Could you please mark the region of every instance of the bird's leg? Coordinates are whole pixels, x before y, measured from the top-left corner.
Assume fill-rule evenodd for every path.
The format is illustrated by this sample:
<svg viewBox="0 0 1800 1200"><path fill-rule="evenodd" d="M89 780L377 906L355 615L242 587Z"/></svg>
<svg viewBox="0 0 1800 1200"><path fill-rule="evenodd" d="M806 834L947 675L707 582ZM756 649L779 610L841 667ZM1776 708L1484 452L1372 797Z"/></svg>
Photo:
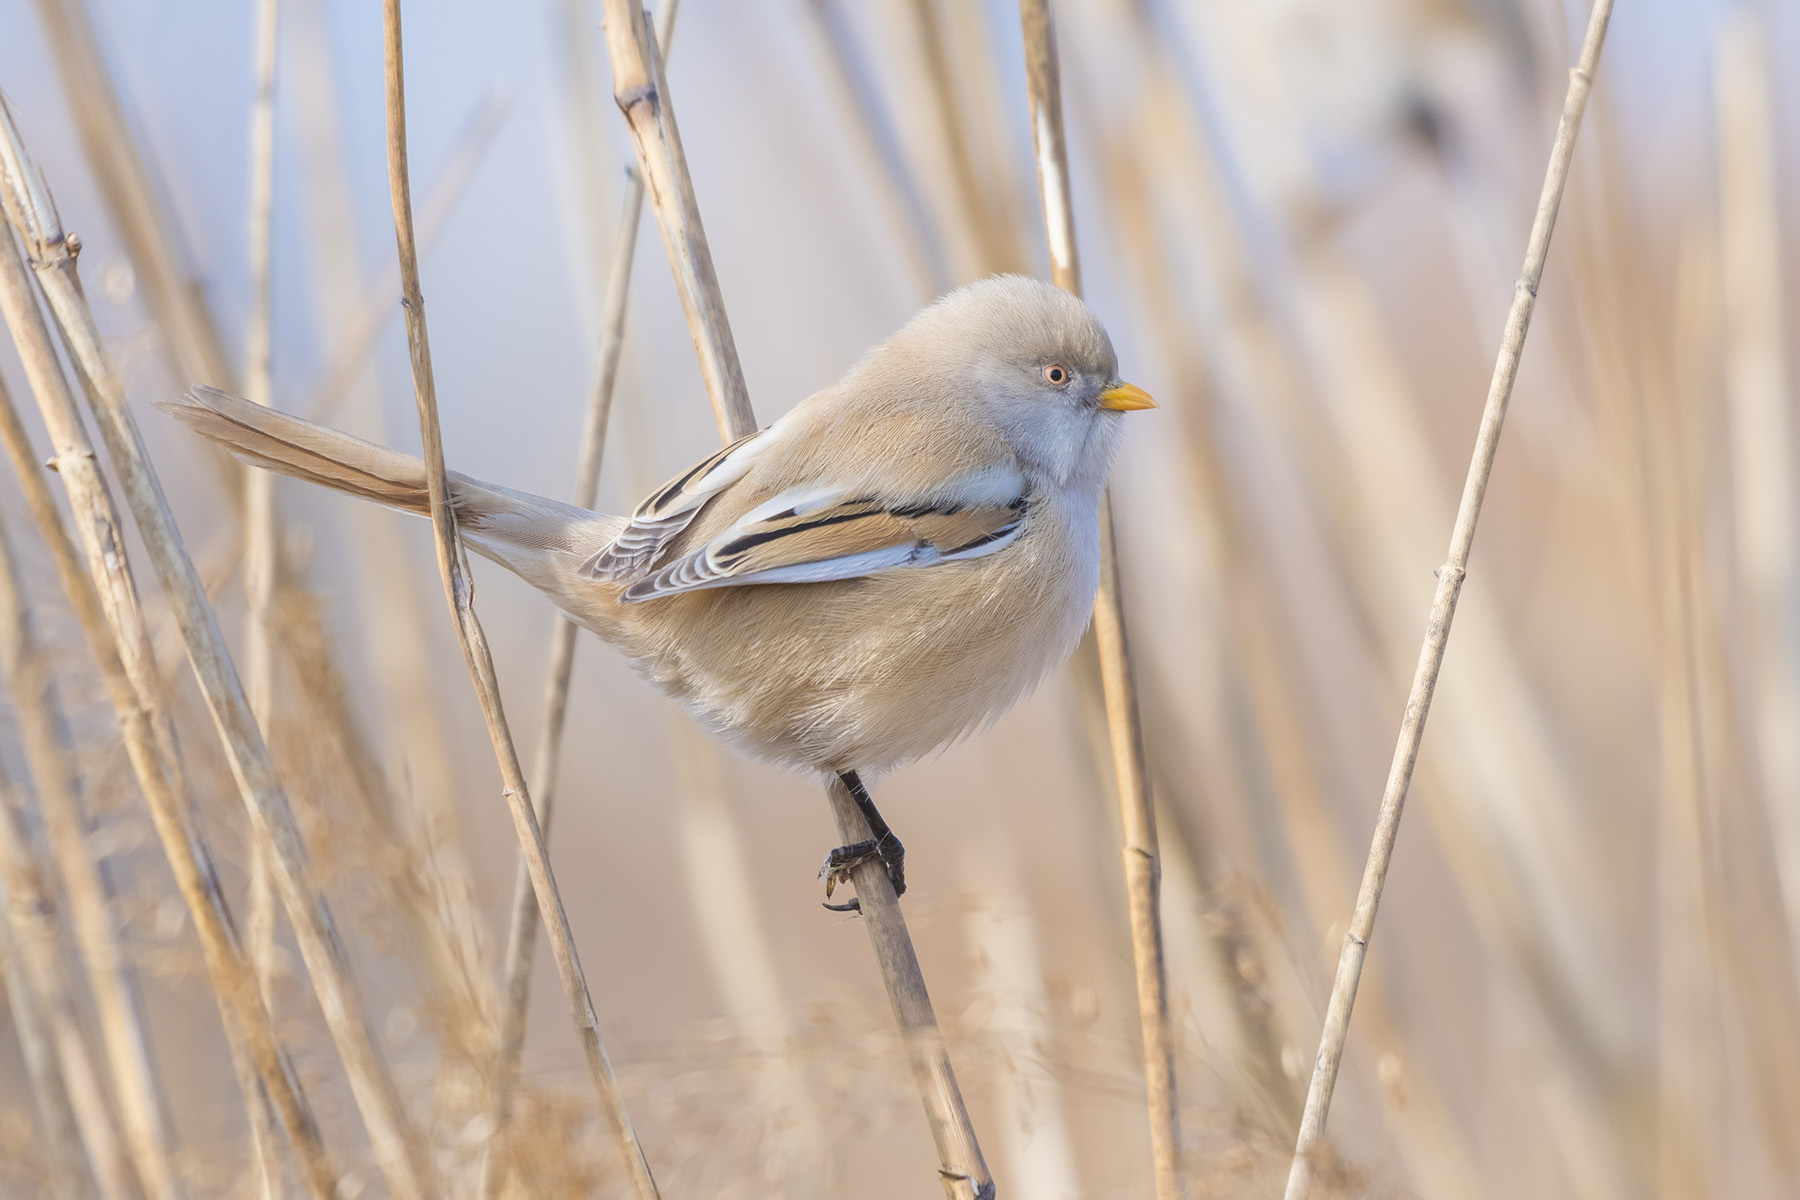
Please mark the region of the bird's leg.
<svg viewBox="0 0 1800 1200"><path fill-rule="evenodd" d="M854 867L876 858L884 865L897 897L905 893L904 847L879 812L855 770L838 772L841 781L868 824L871 835L870 839L834 849L827 854L819 876L824 880L828 900L840 883L848 882ZM853 898L843 904L826 903L824 907L833 911L860 912L858 899Z"/></svg>

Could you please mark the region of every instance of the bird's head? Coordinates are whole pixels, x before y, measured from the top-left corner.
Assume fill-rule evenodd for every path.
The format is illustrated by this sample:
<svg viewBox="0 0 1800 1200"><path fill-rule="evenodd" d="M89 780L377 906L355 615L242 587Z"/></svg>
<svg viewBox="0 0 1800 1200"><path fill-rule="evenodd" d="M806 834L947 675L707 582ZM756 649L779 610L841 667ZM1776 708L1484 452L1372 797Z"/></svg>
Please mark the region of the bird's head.
<svg viewBox="0 0 1800 1200"><path fill-rule="evenodd" d="M1146 392L1118 378L1116 354L1104 326L1080 298L1040 280L1008 275L991 277L950 292L915 317L893 341L904 345L914 360L930 364L947 402L970 407L972 414L1001 434L1027 468L1058 484L1102 485L1117 447L1122 413L1157 406Z"/></svg>

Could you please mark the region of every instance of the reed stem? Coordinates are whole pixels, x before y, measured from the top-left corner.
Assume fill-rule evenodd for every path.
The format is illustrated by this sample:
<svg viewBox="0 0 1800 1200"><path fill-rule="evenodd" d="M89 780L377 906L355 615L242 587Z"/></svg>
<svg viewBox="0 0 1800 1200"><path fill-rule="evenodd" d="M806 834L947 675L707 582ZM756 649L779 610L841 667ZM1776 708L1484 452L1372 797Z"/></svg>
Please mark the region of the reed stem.
<svg viewBox="0 0 1800 1200"><path fill-rule="evenodd" d="M606 0L606 34L614 75L614 97L625 115L697 352L724 443L754 433L756 425L686 163L653 30L639 0ZM939 1179L954 1200L992 1200L993 1186L962 1099L898 902L883 866L867 863L855 869L852 878L888 993L906 1042L940 1162ZM845 844L870 836L853 799L835 778L826 787Z"/></svg>
<svg viewBox="0 0 1800 1200"><path fill-rule="evenodd" d="M1430 616L1379 811L1374 837L1334 980L1286 1189L1286 1200L1306 1200L1313 1180L1330 1102L1345 1046L1352 1008L1432 698L1439 675L1474 536L1536 298L1574 148L1613 5L1611 0L1594 0L1578 65L1572 70L1559 125L1487 397L1472 459L1457 513L1446 564L1440 568Z"/></svg>
<svg viewBox="0 0 1800 1200"><path fill-rule="evenodd" d="M64 233L47 189L25 152L10 111L0 106L5 118L4 160L8 216L30 250L31 265L64 341L140 535L164 591L257 836L272 842L277 887L382 1169L395 1193L404 1198L433 1195L430 1165L406 1115L398 1090L373 1034L328 902L313 880L307 852L200 579L183 544L75 271L80 242Z"/></svg>
<svg viewBox="0 0 1800 1200"><path fill-rule="evenodd" d="M49 849L57 870L80 957L85 968L127 1144L146 1193L152 1200L184 1194L171 1166L172 1137L165 1099L143 1025L136 972L120 952L118 928L111 911L111 888L99 862L89 855L81 782L68 741L68 729L48 655L38 636L34 617L21 585L21 576L10 536L0 527L0 666L7 678L23 750L43 813Z"/></svg>
<svg viewBox="0 0 1800 1200"><path fill-rule="evenodd" d="M119 721L122 739L174 877L197 929L229 1043L253 1064L256 1075L274 1103L314 1200L329 1200L336 1192L337 1173L325 1150L310 1105L263 1004L218 880L212 853L197 824L123 542L123 528L41 316L25 265L8 230L0 239L0 304L56 451L51 462L68 495L83 546L78 553L43 476L42 465L9 398L0 393L0 437L57 570ZM10 220L17 205L11 187L22 158L14 153L10 110L0 101L7 134L0 142L8 186L4 194Z"/></svg>
<svg viewBox="0 0 1800 1200"><path fill-rule="evenodd" d="M410 353L437 559L448 601L500 769L506 796L587 1064L613 1134L621 1162L640 1200L654 1200L658 1192L618 1088L599 1033L597 1017L503 708L491 654L473 603L474 590L449 493L412 216L407 150L400 0L383 0L388 165Z"/></svg>
<svg viewBox="0 0 1800 1200"><path fill-rule="evenodd" d="M254 58L256 92L251 114L249 211L248 217L251 300L246 336L245 396L264 407L272 403L271 364L272 324L271 248L274 151L274 91L280 8L280 0L258 0ZM242 471L245 550L242 580L248 609L245 635L245 684L254 718L267 739L272 739L275 710L275 635L272 611L276 584L279 528L273 497L273 475L261 470ZM269 851L264 839L251 839L247 942L265 1007L275 1013L276 953L276 903ZM280 1167L275 1158L275 1114L260 1099L249 1106L252 1145L261 1178L263 1200L279 1200L284 1190Z"/></svg>
<svg viewBox="0 0 1800 1200"><path fill-rule="evenodd" d="M595 505L622 348L632 269L644 198L642 176L631 170L609 267L596 382L585 420L578 457L574 503L589 509ZM504 971L501 1037L493 1084L493 1137L501 1137L509 1127L524 1041L538 925L535 899L526 863L521 859L515 876ZM553 814L573 663L580 627L566 617L558 616L553 630L542 727L533 762L534 801L539 827L547 841ZM483 1197L495 1196L507 1171L491 1144L483 1166ZM667 49L679 0L664 4L659 42Z"/></svg>
<svg viewBox="0 0 1800 1200"><path fill-rule="evenodd" d="M1094 622L1124 835L1125 872L1146 1076L1155 1185L1158 1200L1178 1200L1183 1194L1181 1141L1174 1047L1160 906L1160 854L1134 674L1121 599L1121 579L1109 489L1100 506L1101 584L1096 600ZM1081 275L1074 228L1059 66L1053 21L1047 0L1020 0L1027 76L1039 185L1053 281L1067 291L1081 295Z"/></svg>
<svg viewBox="0 0 1800 1200"><path fill-rule="evenodd" d="M0 765L0 896L30 1003L43 1022L66 1099L102 1200L131 1200L141 1194L132 1161L106 1101L106 1093L83 1034L73 980L66 969L59 936L61 920L52 890L39 864L33 840L20 810L16 786ZM59 1147L59 1157L66 1157L71 1148Z"/></svg>

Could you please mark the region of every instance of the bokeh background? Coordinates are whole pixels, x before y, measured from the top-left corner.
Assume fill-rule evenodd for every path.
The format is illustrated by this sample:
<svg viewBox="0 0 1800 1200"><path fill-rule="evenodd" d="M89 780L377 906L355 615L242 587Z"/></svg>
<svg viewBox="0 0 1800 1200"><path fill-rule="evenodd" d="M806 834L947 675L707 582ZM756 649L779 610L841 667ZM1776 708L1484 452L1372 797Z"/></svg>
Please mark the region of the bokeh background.
<svg viewBox="0 0 1800 1200"><path fill-rule="evenodd" d="M1386 895L1330 1125L1343 1193L1450 1198L1800 1195L1800 570L1793 425L1800 10L1790 4L1624 1L1613 19ZM1586 6L1546 0L1066 0L1056 5L1086 291L1133 379L1164 406L1133 418L1114 477L1128 605L1161 822L1166 925L1191 1195L1278 1196L1324 1003ZM609 1048L665 1196L933 1195L935 1160L863 929L818 907L817 862L836 839L818 783L731 757L589 638L579 652L552 849ZM998 270L1045 273L1016 9L1004 0L685 0L670 55L669 84L754 404L765 422L822 386L939 291ZM877 798L911 850L905 910L1001 1194L1037 1200L1148 1195L1149 1148L1112 776L1078 662L988 732L878 783ZM425 524L282 481L284 647L272 739L409 1103L461 1196L484 1138L478 1076L395 881L428 869L496 976L516 854L494 764L442 602ZM630 145L615 106L594 2L438 3L407 7L408 114L440 404L452 468L556 497L570 492ZM0 10L0 82L49 181L177 515L234 639L245 623L234 481L150 404L194 380L76 127L64 39L88 30L167 221L168 249L240 371L250 294L248 211L255 5L136 0L8 0ZM275 101L274 402L405 448L417 447L383 154L379 5L282 0ZM92 851L108 860L193 1195L254 1195L244 1112L194 942L78 636L9 481L0 511L22 545L95 805ZM716 445L716 433L659 239L645 219L601 498L615 512ZM526 1057L527 1196L623 1195L548 958L540 953ZM520 746L536 743L553 611L525 585L479 562L478 597ZM356 1196L383 1186L287 933L279 1016ZM245 891L245 823L163 607L150 603L231 895ZM44 1195L44 1148L16 1042L0 1032L0 1194ZM37 821L8 716L0 720L17 805ZM0 376L27 397L10 342Z"/></svg>

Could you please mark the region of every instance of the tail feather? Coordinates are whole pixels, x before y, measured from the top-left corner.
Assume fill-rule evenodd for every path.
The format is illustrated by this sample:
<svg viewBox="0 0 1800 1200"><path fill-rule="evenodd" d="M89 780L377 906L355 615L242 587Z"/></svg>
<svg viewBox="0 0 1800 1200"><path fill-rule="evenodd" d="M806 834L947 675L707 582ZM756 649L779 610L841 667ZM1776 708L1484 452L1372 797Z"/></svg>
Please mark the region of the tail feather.
<svg viewBox="0 0 1800 1200"><path fill-rule="evenodd" d="M249 464L418 515L430 514L426 474L422 460L207 387L197 387L177 400L157 405L193 430L218 443ZM625 521L451 472L449 478L452 504L471 547L547 589L561 564L546 562L546 555L584 559L615 538Z"/></svg>
<svg viewBox="0 0 1800 1200"><path fill-rule="evenodd" d="M416 514L429 514L425 467L419 459L207 387L197 387L178 400L157 405L198 433L220 444L246 463Z"/></svg>

